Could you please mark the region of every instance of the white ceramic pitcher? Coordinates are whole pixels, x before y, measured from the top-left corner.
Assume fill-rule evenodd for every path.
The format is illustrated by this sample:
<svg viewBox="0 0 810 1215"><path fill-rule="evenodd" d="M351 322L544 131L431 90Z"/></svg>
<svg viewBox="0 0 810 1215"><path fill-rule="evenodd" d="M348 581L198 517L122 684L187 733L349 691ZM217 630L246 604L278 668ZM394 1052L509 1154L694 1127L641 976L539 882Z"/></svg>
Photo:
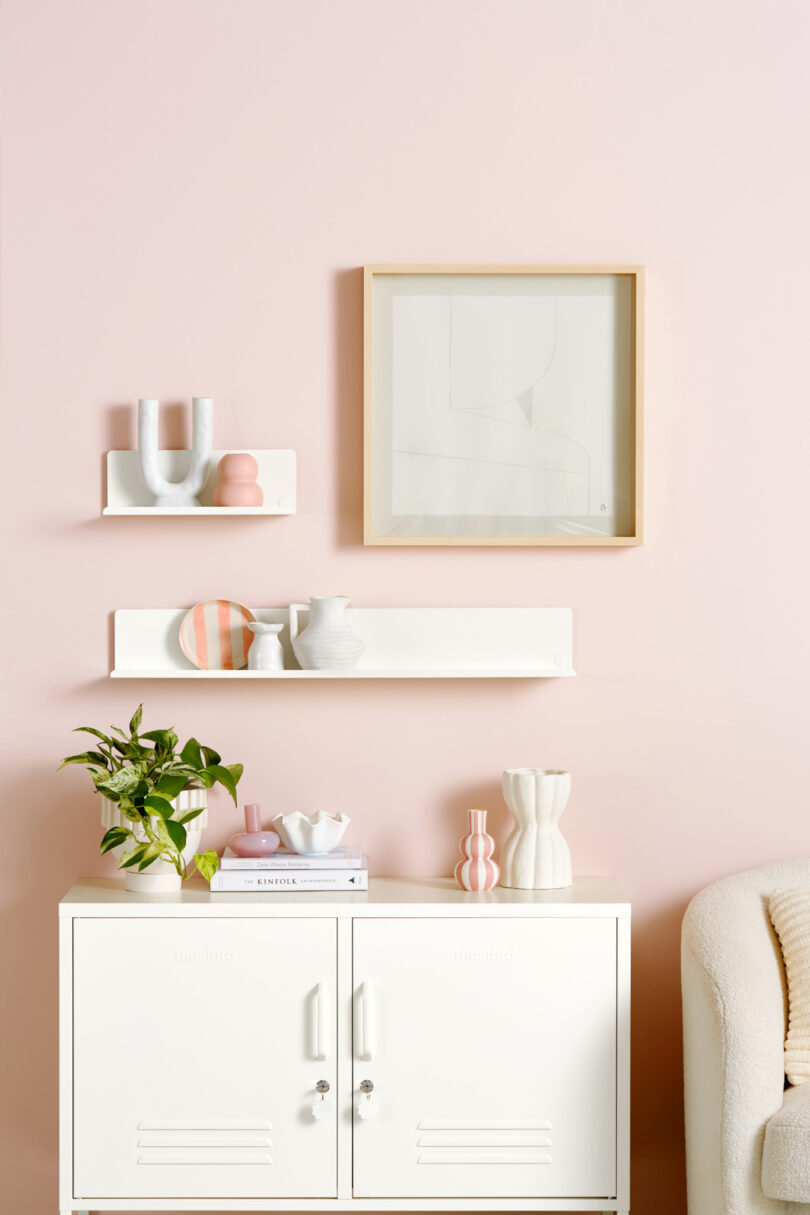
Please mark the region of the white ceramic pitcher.
<svg viewBox="0 0 810 1215"><path fill-rule="evenodd" d="M352 627L347 623L345 613L351 600L343 596L316 596L311 598L309 606L309 622L299 635L298 626L298 611L307 610L307 604L291 604L289 609L290 619L290 636L294 653L301 668L307 670L354 669L365 651L365 643Z"/></svg>

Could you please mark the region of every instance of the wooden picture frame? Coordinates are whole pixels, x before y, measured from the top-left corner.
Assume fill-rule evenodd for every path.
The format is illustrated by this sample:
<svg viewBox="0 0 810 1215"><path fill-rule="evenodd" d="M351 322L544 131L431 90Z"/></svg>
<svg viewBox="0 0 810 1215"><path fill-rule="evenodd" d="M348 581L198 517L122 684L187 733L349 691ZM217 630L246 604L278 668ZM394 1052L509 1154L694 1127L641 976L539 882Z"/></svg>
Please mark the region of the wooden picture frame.
<svg viewBox="0 0 810 1215"><path fill-rule="evenodd" d="M364 267L364 541L365 545L526 546L626 546L642 544L643 430L643 267L634 266L373 265Z"/></svg>

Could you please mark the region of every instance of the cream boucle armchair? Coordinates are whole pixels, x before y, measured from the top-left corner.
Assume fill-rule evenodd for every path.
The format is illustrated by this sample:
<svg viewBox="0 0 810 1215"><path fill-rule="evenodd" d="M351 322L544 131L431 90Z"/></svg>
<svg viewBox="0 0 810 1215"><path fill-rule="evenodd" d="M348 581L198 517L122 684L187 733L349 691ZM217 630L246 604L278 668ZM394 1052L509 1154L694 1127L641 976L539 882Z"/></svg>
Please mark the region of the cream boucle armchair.
<svg viewBox="0 0 810 1215"><path fill-rule="evenodd" d="M810 860L776 863L718 881L694 897L687 910L682 929L682 967L688 1215L810 1215L810 1083L784 1090L784 1046L787 1018L786 988L780 949L768 917L767 900L774 889L810 888Z"/></svg>

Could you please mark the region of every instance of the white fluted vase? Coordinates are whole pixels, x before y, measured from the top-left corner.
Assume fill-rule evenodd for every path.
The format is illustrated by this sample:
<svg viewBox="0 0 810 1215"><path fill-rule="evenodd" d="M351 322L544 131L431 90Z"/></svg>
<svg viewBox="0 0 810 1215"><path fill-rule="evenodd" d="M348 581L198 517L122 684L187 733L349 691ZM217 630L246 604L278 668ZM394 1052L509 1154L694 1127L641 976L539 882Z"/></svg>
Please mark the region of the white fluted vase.
<svg viewBox="0 0 810 1215"><path fill-rule="evenodd" d="M520 889L554 889L572 885L572 864L570 850L557 824L570 796L571 777L569 772L529 768L506 770L503 775L503 794L508 807L515 820L515 826L502 851L501 860L501 886Z"/></svg>

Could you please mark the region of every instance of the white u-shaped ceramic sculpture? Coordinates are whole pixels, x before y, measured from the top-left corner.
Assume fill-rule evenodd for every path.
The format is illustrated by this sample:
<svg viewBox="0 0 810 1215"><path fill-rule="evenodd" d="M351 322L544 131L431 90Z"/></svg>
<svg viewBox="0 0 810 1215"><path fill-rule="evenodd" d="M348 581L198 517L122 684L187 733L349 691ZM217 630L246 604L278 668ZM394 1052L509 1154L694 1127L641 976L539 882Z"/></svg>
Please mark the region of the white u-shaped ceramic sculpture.
<svg viewBox="0 0 810 1215"><path fill-rule="evenodd" d="M572 885L572 866L570 850L558 826L559 818L565 808L570 793L571 777L569 772L528 768L506 770L503 775L503 795L516 824L501 853L501 886L522 889L554 889Z"/></svg>
<svg viewBox="0 0 810 1215"><path fill-rule="evenodd" d="M213 402L210 397L194 397L192 409L192 447L189 471L181 482L169 482L160 471L158 456L158 413L159 403L157 399L140 399L138 419L140 464L143 479L147 487L155 496L155 507L195 507L200 505L196 496L204 485L208 472L212 446L212 424Z"/></svg>

